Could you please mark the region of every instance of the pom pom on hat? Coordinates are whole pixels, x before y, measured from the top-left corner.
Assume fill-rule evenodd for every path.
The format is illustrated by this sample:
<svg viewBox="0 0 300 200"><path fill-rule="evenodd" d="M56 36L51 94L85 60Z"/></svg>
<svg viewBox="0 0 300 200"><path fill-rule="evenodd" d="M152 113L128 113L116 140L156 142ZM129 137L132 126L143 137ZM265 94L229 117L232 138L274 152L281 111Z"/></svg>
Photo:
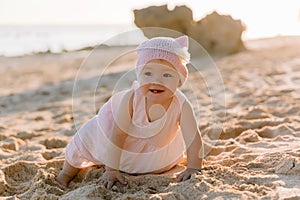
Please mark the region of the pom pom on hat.
<svg viewBox="0 0 300 200"><path fill-rule="evenodd" d="M190 55L188 51L188 36L182 36L177 38L165 37L156 37L144 42L137 47L138 58L137 62L136 69L137 76L139 76L143 69L146 63L147 63L151 60L156 59L162 59L167 61L172 64L177 71L180 77L181 84L182 86L188 77L188 70L186 66L190 60Z"/></svg>

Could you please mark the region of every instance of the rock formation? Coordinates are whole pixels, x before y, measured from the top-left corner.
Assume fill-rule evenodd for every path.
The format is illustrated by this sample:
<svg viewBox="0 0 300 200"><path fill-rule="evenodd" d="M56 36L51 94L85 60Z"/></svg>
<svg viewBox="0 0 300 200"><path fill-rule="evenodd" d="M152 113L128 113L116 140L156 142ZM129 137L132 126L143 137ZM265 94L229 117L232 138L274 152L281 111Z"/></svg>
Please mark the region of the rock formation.
<svg viewBox="0 0 300 200"><path fill-rule="evenodd" d="M245 29L245 27L241 21L233 19L231 16L218 14L217 12L213 12L202 19L198 21L194 21L191 9L185 6L177 6L172 10L168 10L167 5L161 6L153 6L138 10L134 10L135 23L137 27L141 28L148 27L157 27L175 30L192 38L200 44L210 53L219 55L223 55L235 53L245 49L243 42L241 38L242 34ZM146 31L142 29L146 37L151 38L157 36L171 36L169 31L164 32Z"/></svg>

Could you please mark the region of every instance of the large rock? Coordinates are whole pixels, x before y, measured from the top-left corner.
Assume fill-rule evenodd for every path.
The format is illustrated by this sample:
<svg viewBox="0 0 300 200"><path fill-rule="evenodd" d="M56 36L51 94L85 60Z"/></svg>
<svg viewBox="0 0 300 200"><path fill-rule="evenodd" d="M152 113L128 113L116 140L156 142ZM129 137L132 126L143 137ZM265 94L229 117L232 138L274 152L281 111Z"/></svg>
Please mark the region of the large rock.
<svg viewBox="0 0 300 200"><path fill-rule="evenodd" d="M170 29L186 34L187 32L187 28L191 26L191 24L193 21L193 16L192 12L188 7L184 6L178 6L173 10L172 11L168 10L167 5L162 5L164 6L152 6L144 9L138 10L133 10L135 18L134 23L139 27L158 27ZM160 35L160 33L150 32L144 32L145 36L151 38Z"/></svg>
<svg viewBox="0 0 300 200"><path fill-rule="evenodd" d="M135 22L136 25L141 28L148 27L155 27L166 28L166 30L158 32L147 29L143 30L145 36L149 38L157 36L172 36L168 30L171 29L187 35L194 39L206 49L209 53L221 55L235 53L245 49L245 47L241 38L245 27L240 20L234 20L231 16L223 15L219 15L216 11L210 14L198 21L194 21L191 9L185 6L176 6L173 11L168 10L167 5L161 6L153 6L138 10L134 10Z"/></svg>
<svg viewBox="0 0 300 200"><path fill-rule="evenodd" d="M206 49L211 53L220 54L228 54L235 53L241 50L245 49L243 42L241 38L242 34L245 29L240 20L235 20L230 16L219 15L217 12L213 12L204 18L199 21L194 23L188 30L187 35L188 35L197 41Z"/></svg>

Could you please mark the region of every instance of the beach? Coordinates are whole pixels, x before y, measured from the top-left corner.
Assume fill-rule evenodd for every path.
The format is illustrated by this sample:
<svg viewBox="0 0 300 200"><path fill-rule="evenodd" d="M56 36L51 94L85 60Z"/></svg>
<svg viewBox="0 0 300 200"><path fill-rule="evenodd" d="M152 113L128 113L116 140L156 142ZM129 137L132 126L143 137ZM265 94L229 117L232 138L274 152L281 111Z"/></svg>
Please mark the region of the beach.
<svg viewBox="0 0 300 200"><path fill-rule="evenodd" d="M60 53L45 53L15 57L0 57L0 72L1 76L0 91L0 199L282 199L293 200L300 199L300 36L288 36L246 41L245 43L247 50L231 55L215 58L214 62L217 69L201 68L201 75L191 69L188 84L181 89L195 104L196 115L204 144L205 156L202 174L192 176L189 180L179 183L175 181L174 176L186 167L185 161L165 174L125 175L129 185L124 186L118 183L109 191L99 184L99 179L105 170L103 166L95 166L82 170L66 189L57 183L55 179L63 165L65 148L81 125L96 114L99 108L110 98L113 93L124 88L130 88L135 76L133 71L137 56L133 51L135 46L119 47L100 47L92 52L88 50ZM217 94L224 94L213 105L212 92L207 89L210 84L217 89ZM218 71L218 78L214 70Z"/></svg>

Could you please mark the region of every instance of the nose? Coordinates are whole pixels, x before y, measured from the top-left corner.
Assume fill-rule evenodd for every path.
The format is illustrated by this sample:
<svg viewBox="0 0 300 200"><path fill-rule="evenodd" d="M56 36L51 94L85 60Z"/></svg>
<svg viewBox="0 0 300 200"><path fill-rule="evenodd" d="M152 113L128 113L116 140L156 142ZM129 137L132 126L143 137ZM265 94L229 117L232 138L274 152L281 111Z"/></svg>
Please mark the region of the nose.
<svg viewBox="0 0 300 200"><path fill-rule="evenodd" d="M156 75L154 77L153 75L152 83L157 84L162 84L162 81L160 77Z"/></svg>

